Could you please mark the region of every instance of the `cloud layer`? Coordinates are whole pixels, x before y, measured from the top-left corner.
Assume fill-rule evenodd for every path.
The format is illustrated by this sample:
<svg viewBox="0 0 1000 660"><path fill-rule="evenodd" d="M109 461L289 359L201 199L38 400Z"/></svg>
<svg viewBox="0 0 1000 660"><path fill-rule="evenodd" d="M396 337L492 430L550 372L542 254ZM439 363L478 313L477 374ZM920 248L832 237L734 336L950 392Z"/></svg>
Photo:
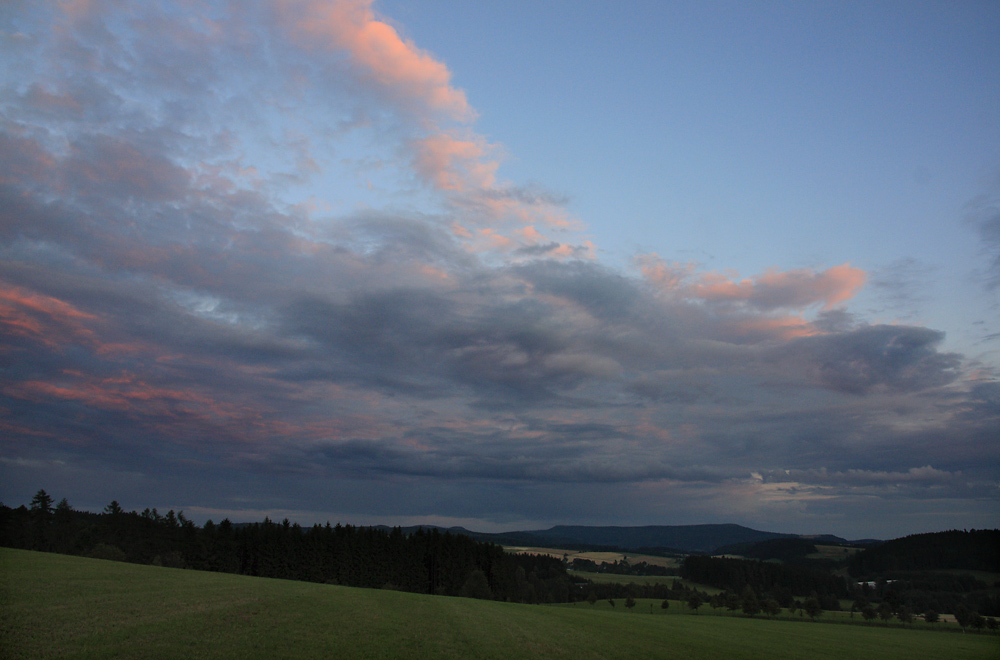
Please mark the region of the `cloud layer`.
<svg viewBox="0 0 1000 660"><path fill-rule="evenodd" d="M784 530L866 534L880 524L863 520L873 506L899 516L898 530L996 523L998 383L940 349L943 333L921 326L867 324L847 308L867 274L847 263L814 270L772 270L747 278L644 255L626 272L601 264L557 195L500 181L500 148L474 132L475 112L443 63L405 38L364 1L189 4L95 2L13 3L0 24L7 67L0 88L0 434L6 501L42 486L78 498L242 511L290 511L319 518L461 521L484 529L554 522L627 523L740 522Z"/></svg>

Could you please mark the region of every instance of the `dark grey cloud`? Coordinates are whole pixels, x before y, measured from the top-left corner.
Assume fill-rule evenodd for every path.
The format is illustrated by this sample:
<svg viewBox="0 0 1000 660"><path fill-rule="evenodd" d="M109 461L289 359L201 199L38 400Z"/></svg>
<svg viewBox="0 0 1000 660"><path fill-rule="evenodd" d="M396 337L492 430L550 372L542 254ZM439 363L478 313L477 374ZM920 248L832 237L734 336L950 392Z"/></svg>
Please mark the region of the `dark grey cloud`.
<svg viewBox="0 0 1000 660"><path fill-rule="evenodd" d="M921 327L876 325L861 327L852 331L804 338L789 343L786 355L804 360L804 365L818 384L839 391L855 394L863 394L875 391L906 392L941 387L950 383L958 377L961 361L961 355L938 352L938 347L944 338L943 332Z"/></svg>

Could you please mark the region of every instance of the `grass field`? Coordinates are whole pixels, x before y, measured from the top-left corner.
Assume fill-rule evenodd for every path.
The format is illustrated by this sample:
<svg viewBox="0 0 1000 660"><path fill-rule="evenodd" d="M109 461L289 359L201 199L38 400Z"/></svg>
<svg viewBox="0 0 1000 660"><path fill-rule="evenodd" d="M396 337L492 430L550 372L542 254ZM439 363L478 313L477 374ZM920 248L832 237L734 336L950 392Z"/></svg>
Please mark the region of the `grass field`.
<svg viewBox="0 0 1000 660"><path fill-rule="evenodd" d="M652 617L623 607L600 609L582 603L575 606L532 606L341 587L144 566L0 548L0 655L5 658L262 658L582 658L709 658L778 660L851 658L878 659L998 658L1000 636L760 620L687 614L680 611Z"/></svg>
<svg viewBox="0 0 1000 660"><path fill-rule="evenodd" d="M569 570L568 573L575 578L585 579L595 583L602 584L608 583L627 584L632 583L641 585L658 584L672 585L675 581L688 588L694 588L711 595L722 592L722 589L695 583L675 576L638 576L607 573L596 573L583 571Z"/></svg>
<svg viewBox="0 0 1000 660"><path fill-rule="evenodd" d="M669 568L678 568L681 563L681 558L667 557L606 551L583 551L546 547L516 546L504 546L505 551L517 554L533 554L549 556L561 559L565 557L569 561L578 558L593 561L598 564L604 562L613 563L627 557L631 563L644 562L652 566L661 566Z"/></svg>
<svg viewBox="0 0 1000 660"><path fill-rule="evenodd" d="M632 583L645 585L648 584L670 584L675 580L681 580L675 576L637 576L606 573L597 573L582 571L568 570L568 573L575 578L585 579L595 583L614 583L625 584Z"/></svg>
<svg viewBox="0 0 1000 660"><path fill-rule="evenodd" d="M851 548L840 546L816 544L817 552L807 556L810 558L817 559L823 559L842 560L852 556L861 550L861 548Z"/></svg>

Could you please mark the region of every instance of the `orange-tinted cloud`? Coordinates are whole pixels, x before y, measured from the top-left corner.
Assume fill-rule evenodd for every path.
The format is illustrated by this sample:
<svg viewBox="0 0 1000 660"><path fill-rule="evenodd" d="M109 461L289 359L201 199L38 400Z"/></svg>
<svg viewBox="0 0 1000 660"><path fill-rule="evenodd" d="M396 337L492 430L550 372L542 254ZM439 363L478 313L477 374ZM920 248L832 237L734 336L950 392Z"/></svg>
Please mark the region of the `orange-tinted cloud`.
<svg viewBox="0 0 1000 660"><path fill-rule="evenodd" d="M670 264L653 255L643 255L637 261L644 277L662 291L687 298L719 303L742 302L763 311L782 309L803 309L819 304L826 310L852 298L866 282L866 272L847 263L818 272L806 268L787 271L770 270L756 277L739 279L731 275L717 272L697 273L694 264Z"/></svg>
<svg viewBox="0 0 1000 660"><path fill-rule="evenodd" d="M458 192L465 192L471 189L487 189L495 184L495 173L500 163L494 160L484 160L489 148L485 141L477 136L466 139L460 139L446 133L438 133L412 142L414 157L414 167L418 174L439 189Z"/></svg>
<svg viewBox="0 0 1000 660"><path fill-rule="evenodd" d="M429 110L446 113L454 119L469 120L474 114L463 92L450 85L451 74L444 64L399 35L394 27L377 19L371 8L372 0L273 0L280 20L299 43L305 42L313 46L347 50L362 79L374 82L381 90L403 102L412 109Z"/></svg>
<svg viewBox="0 0 1000 660"><path fill-rule="evenodd" d="M755 318L738 321L728 328L730 332L738 336L756 336L781 339L782 341L819 334L819 330L811 323L797 316L784 316L777 318Z"/></svg>
<svg viewBox="0 0 1000 660"><path fill-rule="evenodd" d="M76 339L93 339L93 332L83 324L86 321L94 320L96 317L83 311L64 301L0 282L0 324L5 335L31 338L50 347Z"/></svg>
<svg viewBox="0 0 1000 660"><path fill-rule="evenodd" d="M4 393L10 396L29 399L52 398L77 401L92 407L108 410L124 411L132 409L136 406L153 402L158 402L170 407L180 403L195 404L211 408L214 407L212 400L187 391L152 386L131 376L126 375L113 378L94 379L87 377L78 377L64 383L57 384L43 381L26 381L4 388Z"/></svg>

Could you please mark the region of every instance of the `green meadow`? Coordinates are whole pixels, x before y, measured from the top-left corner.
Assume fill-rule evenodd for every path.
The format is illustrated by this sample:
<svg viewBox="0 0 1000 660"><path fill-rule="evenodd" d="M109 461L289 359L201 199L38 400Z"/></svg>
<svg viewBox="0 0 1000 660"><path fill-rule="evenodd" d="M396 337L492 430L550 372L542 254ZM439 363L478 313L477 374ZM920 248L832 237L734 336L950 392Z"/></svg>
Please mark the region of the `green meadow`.
<svg viewBox="0 0 1000 660"><path fill-rule="evenodd" d="M646 600L629 612L622 606L535 606L354 588L156 567L0 548L0 655L4 658L262 658L582 658L710 658L775 660L840 658L879 659L1000 658L1000 637L994 635L697 615L685 611L678 602L654 617Z"/></svg>

